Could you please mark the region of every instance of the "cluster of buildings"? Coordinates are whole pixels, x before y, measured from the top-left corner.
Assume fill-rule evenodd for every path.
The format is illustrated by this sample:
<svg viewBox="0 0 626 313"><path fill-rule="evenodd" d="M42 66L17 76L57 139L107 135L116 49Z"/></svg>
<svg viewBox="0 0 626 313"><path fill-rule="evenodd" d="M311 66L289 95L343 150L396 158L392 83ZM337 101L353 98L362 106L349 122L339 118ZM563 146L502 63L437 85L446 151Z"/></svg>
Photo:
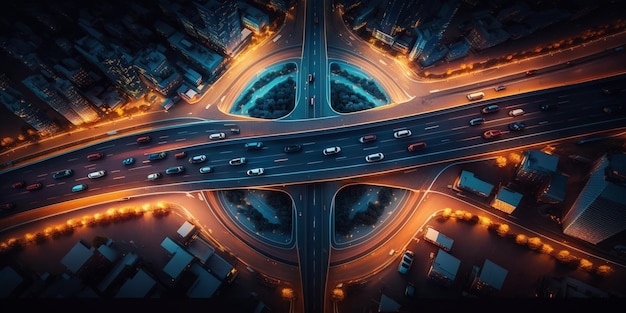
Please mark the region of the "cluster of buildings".
<svg viewBox="0 0 626 313"><path fill-rule="evenodd" d="M12 14L0 17L0 53L6 61L0 66L12 68L0 73L0 103L41 135L53 134L66 126L76 126L93 122L113 111L119 112L130 103L160 104L166 111L182 99L190 104L196 102L216 78L227 69L229 61L249 45L254 34L263 34L270 26L270 16L281 16L292 2L288 0L256 1L197 0L196 1L147 1L92 3L66 1L59 3L4 3L3 12ZM61 121L45 112L52 108Z"/></svg>
<svg viewBox="0 0 626 313"><path fill-rule="evenodd" d="M591 169L583 188L577 195L569 195L567 186L569 174L560 171L558 165L561 157L538 150L528 150L523 152L523 156L510 183L494 182L498 185L479 178L471 171L463 170L454 184L454 188L474 194L487 200L492 208L511 214L520 204L524 197L537 204L548 204L557 207L561 206L560 223L564 234L595 245L600 244L626 232L626 154L618 151L607 153L596 160L589 160ZM571 206L567 207L566 197L572 197L576 199ZM577 158L566 157L568 160Z"/></svg>
<svg viewBox="0 0 626 313"><path fill-rule="evenodd" d="M194 299L210 299L217 295L222 287L233 282L239 276L236 268L217 253L215 248L197 234L197 227L186 221L180 227L175 238L166 237L161 241L162 254L167 260L166 264L160 268L150 265L151 260L145 260L139 255L110 239L97 246L78 241L60 260L66 270L61 275L46 273L41 274L27 273L10 265L4 266L0 271L0 278L3 282L0 292L0 298L160 298L169 294Z"/></svg>
<svg viewBox="0 0 626 313"><path fill-rule="evenodd" d="M338 0L336 7L344 12L344 18L355 31L361 31L401 54L406 55L409 60L417 63L422 67L428 67L440 61L450 61L462 58L472 51L478 52L505 42L525 37L556 23L566 20L573 20L590 13L600 5L593 1L580 1L572 4L566 8L539 8L532 5L544 5L539 1L518 1L514 2L494 1L486 2L475 0L443 0L439 1L409 0ZM451 39L447 35L452 20L459 13L460 9L466 12L474 12L451 32L460 34Z"/></svg>

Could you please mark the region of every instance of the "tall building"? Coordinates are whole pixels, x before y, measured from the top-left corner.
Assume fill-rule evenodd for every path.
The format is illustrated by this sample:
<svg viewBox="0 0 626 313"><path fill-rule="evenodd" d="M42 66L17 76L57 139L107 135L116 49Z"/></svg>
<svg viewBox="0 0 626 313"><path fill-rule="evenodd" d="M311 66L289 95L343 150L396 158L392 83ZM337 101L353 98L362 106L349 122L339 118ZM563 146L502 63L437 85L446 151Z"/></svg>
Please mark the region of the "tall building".
<svg viewBox="0 0 626 313"><path fill-rule="evenodd" d="M79 90L69 81L61 78L57 78L53 85L58 92L66 99L73 110L81 117L84 122L92 122L97 121L99 117L98 113L88 100L80 94Z"/></svg>
<svg viewBox="0 0 626 313"><path fill-rule="evenodd" d="M64 117L68 121L74 125L80 125L84 123L84 121L74 110L66 99L56 90L54 86L41 75L35 74L25 78L22 82L25 86L33 92L36 96L47 104Z"/></svg>
<svg viewBox="0 0 626 313"><path fill-rule="evenodd" d="M0 102L15 115L21 118L25 122L36 130L40 134L45 136L59 131L59 127L40 109L32 103L26 100L23 94L10 86L4 74L0 74Z"/></svg>
<svg viewBox="0 0 626 313"><path fill-rule="evenodd" d="M118 89L123 91L129 98L138 99L145 95L148 91L146 86L141 80L138 71L131 62L132 58L126 55L120 48L114 47L110 48L106 47L100 42L91 37L86 36L76 41L75 47L79 53L89 61L93 65L100 69Z"/></svg>
<svg viewBox="0 0 626 313"><path fill-rule="evenodd" d="M389 45L393 44L396 35L398 31L398 22L401 14L406 2L402 0L388 0L382 17L379 24L375 29L372 35L377 39Z"/></svg>
<svg viewBox="0 0 626 313"><path fill-rule="evenodd" d="M570 209L563 215L562 222L563 233L570 236L581 239L593 244L597 244L617 234L626 230L626 155L622 154L605 155L605 156L598 160L585 186Z"/></svg>
<svg viewBox="0 0 626 313"><path fill-rule="evenodd" d="M165 55L157 50L149 49L138 52L138 55L134 62L139 72L149 85L164 96L168 96L174 94L182 82L182 76L167 59Z"/></svg>
<svg viewBox="0 0 626 313"><path fill-rule="evenodd" d="M207 32L209 40L223 53L230 56L236 53L243 41L241 20L238 13L237 2L228 0L208 0L201 2L194 2L200 16L205 26L204 31Z"/></svg>

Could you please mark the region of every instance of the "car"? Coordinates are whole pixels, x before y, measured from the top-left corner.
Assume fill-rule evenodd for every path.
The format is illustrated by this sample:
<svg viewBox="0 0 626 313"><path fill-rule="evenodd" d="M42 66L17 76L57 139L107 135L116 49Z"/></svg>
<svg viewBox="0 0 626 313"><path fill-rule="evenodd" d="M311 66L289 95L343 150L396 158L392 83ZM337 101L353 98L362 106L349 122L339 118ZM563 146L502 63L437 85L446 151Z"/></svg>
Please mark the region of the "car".
<svg viewBox="0 0 626 313"><path fill-rule="evenodd" d="M372 154L366 156L365 159L366 161L371 163L372 162L376 162L380 161L384 159L384 154L380 152Z"/></svg>
<svg viewBox="0 0 626 313"><path fill-rule="evenodd" d="M557 103L546 103L541 105L540 106L540 110L544 111L548 111L555 110L559 108L559 104Z"/></svg>
<svg viewBox="0 0 626 313"><path fill-rule="evenodd" d="M174 155L176 159L178 159L185 158L187 156L186 152L182 151L180 152L178 152Z"/></svg>
<svg viewBox="0 0 626 313"><path fill-rule="evenodd" d="M360 137L358 141L361 143L368 143L373 142L377 140L377 136L374 134L368 134L370 135L365 135L361 137Z"/></svg>
<svg viewBox="0 0 626 313"><path fill-rule="evenodd" d="M407 148L407 149L409 152L413 152L425 149L427 146L428 145L424 142L415 142L417 143L410 144Z"/></svg>
<svg viewBox="0 0 626 313"><path fill-rule="evenodd" d="M515 122L510 124L509 123L508 128L512 131L520 131L524 129L525 129L526 126L524 122Z"/></svg>
<svg viewBox="0 0 626 313"><path fill-rule="evenodd" d="M240 129L238 128L234 128L236 127L232 128L231 127L230 132L232 134L236 134L234 135L240 134Z"/></svg>
<svg viewBox="0 0 626 313"><path fill-rule="evenodd" d="M323 149L322 153L325 155L333 155L338 153L341 152L341 148L338 146L333 146L335 147L330 147Z"/></svg>
<svg viewBox="0 0 626 313"><path fill-rule="evenodd" d="M229 165L236 166L244 164L246 164L247 161L245 157L237 157L239 158L234 158L230 160L229 161Z"/></svg>
<svg viewBox="0 0 626 313"><path fill-rule="evenodd" d="M311 83L314 81L314 76L311 72L309 75L308 73L308 82Z"/></svg>
<svg viewBox="0 0 626 313"><path fill-rule="evenodd" d="M226 137L225 133L219 132L221 133L214 133L209 135L209 139L214 140L220 140L226 138Z"/></svg>
<svg viewBox="0 0 626 313"><path fill-rule="evenodd" d="M26 186L26 190L29 191L38 190L42 188L44 186L40 183L34 183Z"/></svg>
<svg viewBox="0 0 626 313"><path fill-rule="evenodd" d="M409 282L408 281L405 287L404 295L410 298L413 298L415 293L415 287L413 283Z"/></svg>
<svg viewBox="0 0 626 313"><path fill-rule="evenodd" d="M469 125L472 126L481 125L485 123L485 118L479 117L478 118L474 118L469 121Z"/></svg>
<svg viewBox="0 0 626 313"><path fill-rule="evenodd" d="M612 106L607 106L603 108L603 111L608 114L620 114L624 112L624 107L621 105L614 105Z"/></svg>
<svg viewBox="0 0 626 313"><path fill-rule="evenodd" d="M314 19L315 24L318 24L319 22L319 20L317 16L315 16Z"/></svg>
<svg viewBox="0 0 626 313"><path fill-rule="evenodd" d="M498 105L492 104L494 105L489 105L485 107L480 111L484 114L497 113L500 109Z"/></svg>
<svg viewBox="0 0 626 313"><path fill-rule="evenodd" d="M190 164L196 164L201 163L206 161L207 159L206 155L196 155L188 159Z"/></svg>
<svg viewBox="0 0 626 313"><path fill-rule="evenodd" d="M602 88L601 90L603 94L608 95L612 95L616 93L615 90L608 88Z"/></svg>
<svg viewBox="0 0 626 313"><path fill-rule="evenodd" d="M264 174L264 168L253 168L255 169L250 169L246 172L248 176L258 176Z"/></svg>
<svg viewBox="0 0 626 313"><path fill-rule="evenodd" d="M135 160L135 158L134 157L130 157L128 158L127 158L122 161L123 165L130 165L134 164Z"/></svg>
<svg viewBox="0 0 626 313"><path fill-rule="evenodd" d="M508 112L508 115L512 117L520 116L525 114L525 111L522 109L513 109Z"/></svg>
<svg viewBox="0 0 626 313"><path fill-rule="evenodd" d="M310 106L314 106L315 102L315 96L311 96L313 97L310 97Z"/></svg>
<svg viewBox="0 0 626 313"><path fill-rule="evenodd" d="M409 130L408 129L404 129L404 130L395 131L393 135L396 139L404 138L408 137L412 135L412 132Z"/></svg>
<svg viewBox="0 0 626 313"><path fill-rule="evenodd" d="M302 145L296 144L294 145L285 146L283 150L284 150L285 153L293 153L300 152L302 149Z"/></svg>
<svg viewBox="0 0 626 313"><path fill-rule="evenodd" d="M249 142L245 144L244 147L247 150L259 150L263 148L263 143L261 142Z"/></svg>
<svg viewBox="0 0 626 313"><path fill-rule="evenodd" d="M147 136L142 136L136 139L136 142L139 144L145 144L151 142L151 137L146 135Z"/></svg>
<svg viewBox="0 0 626 313"><path fill-rule="evenodd" d="M88 186L87 184L79 184L74 186L73 186L71 190L73 192L78 192L82 191L87 190Z"/></svg>
<svg viewBox="0 0 626 313"><path fill-rule="evenodd" d="M4 204L0 204L0 210L2 211L6 210L10 210L14 208L14 204L12 203L2 203Z"/></svg>
<svg viewBox="0 0 626 313"><path fill-rule="evenodd" d="M12 187L13 189L17 189L24 188L26 185L25 181L14 181L16 182L12 183Z"/></svg>
<svg viewBox="0 0 626 313"><path fill-rule="evenodd" d="M412 265L415 254L410 250L406 250L402 256L399 267L398 268L398 272L402 274L407 274Z"/></svg>
<svg viewBox="0 0 626 313"><path fill-rule="evenodd" d="M171 175L172 174L177 174L185 172L185 170L184 166L174 166L176 167L171 167L166 169L165 172L165 174Z"/></svg>
<svg viewBox="0 0 626 313"><path fill-rule="evenodd" d="M148 175L147 174L147 179L153 181L162 177L162 174L158 172L156 173L152 173Z"/></svg>
<svg viewBox="0 0 626 313"><path fill-rule="evenodd" d="M95 171L88 174L88 178L93 179L101 178L102 177L106 176L107 173L106 170L98 170L100 171Z"/></svg>
<svg viewBox="0 0 626 313"><path fill-rule="evenodd" d="M209 166L205 167L203 167L199 169L199 172L202 174L209 173L213 172L213 168Z"/></svg>
<svg viewBox="0 0 626 313"><path fill-rule="evenodd" d="M59 179L69 177L73 175L73 170L69 169L64 170L60 171L54 173L52 176L55 179Z"/></svg>
<svg viewBox="0 0 626 313"><path fill-rule="evenodd" d="M494 90L497 91L502 91L506 89L507 88L503 85L502 85L495 87Z"/></svg>
<svg viewBox="0 0 626 313"><path fill-rule="evenodd" d="M525 73L526 76L531 76L536 74L537 72L537 70L535 69L531 69L533 70L527 70Z"/></svg>
<svg viewBox="0 0 626 313"><path fill-rule="evenodd" d="M500 130L488 130L483 133L483 138L487 139L491 139L496 138L501 136L502 134Z"/></svg>
<svg viewBox="0 0 626 313"><path fill-rule="evenodd" d="M104 154L102 153L92 153L94 154L90 154L86 157L88 161L93 161L98 160L104 157Z"/></svg>
<svg viewBox="0 0 626 313"><path fill-rule="evenodd" d="M152 153L148 155L148 160L153 161L157 160L161 160L165 158L166 158L167 154L166 152L159 152L157 153Z"/></svg>

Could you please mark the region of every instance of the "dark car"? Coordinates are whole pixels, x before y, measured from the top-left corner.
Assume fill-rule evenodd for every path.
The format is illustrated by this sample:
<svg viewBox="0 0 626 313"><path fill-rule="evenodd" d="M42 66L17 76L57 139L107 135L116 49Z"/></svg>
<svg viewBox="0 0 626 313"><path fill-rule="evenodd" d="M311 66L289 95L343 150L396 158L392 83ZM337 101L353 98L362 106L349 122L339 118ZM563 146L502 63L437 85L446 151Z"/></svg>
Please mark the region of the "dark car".
<svg viewBox="0 0 626 313"><path fill-rule="evenodd" d="M512 131L520 131L524 129L525 129L526 126L524 122L515 122L510 124L509 123L508 128Z"/></svg>
<svg viewBox="0 0 626 313"><path fill-rule="evenodd" d="M68 177L72 175L73 173L74 172L70 169L66 169L66 170L59 171L55 173L52 175L54 179L59 179Z"/></svg>
<svg viewBox="0 0 626 313"><path fill-rule="evenodd" d="M130 157L128 158L127 158L122 161L123 165L130 165L134 164L135 160L135 158L134 157Z"/></svg>
<svg viewBox="0 0 626 313"><path fill-rule="evenodd" d="M42 189L41 188L44 186L40 183L34 183L27 186L26 185L26 190L30 191Z"/></svg>
<svg viewBox="0 0 626 313"><path fill-rule="evenodd" d="M284 152L287 153L293 153L298 152L302 150L302 146L298 144L294 145L292 145L286 146L284 148Z"/></svg>
<svg viewBox="0 0 626 313"><path fill-rule="evenodd" d="M373 142L377 140L377 136L374 134L368 134L370 135L365 135L359 138L359 142L362 143L368 143Z"/></svg>
<svg viewBox="0 0 626 313"><path fill-rule="evenodd" d="M263 143L261 142L249 142L244 145L244 148L247 150L259 150L263 148Z"/></svg>
<svg viewBox="0 0 626 313"><path fill-rule="evenodd" d="M155 160L160 160L165 158L167 154L165 153L167 152L160 152L158 153L152 153L148 155L148 160L152 161Z"/></svg>
<svg viewBox="0 0 626 313"><path fill-rule="evenodd" d="M187 156L186 152L182 151L180 152L178 152L174 155L176 159L178 159L185 158Z"/></svg>
<svg viewBox="0 0 626 313"><path fill-rule="evenodd" d="M548 111L555 110L559 108L559 104L557 103L545 103L540 106L540 109L543 111Z"/></svg>
<svg viewBox="0 0 626 313"><path fill-rule="evenodd" d="M428 145L424 142L416 142L418 143L414 143L408 146L407 150L410 152L412 152L425 149L427 146Z"/></svg>
<svg viewBox="0 0 626 313"><path fill-rule="evenodd" d="M92 153L94 154L90 154L86 157L88 161L93 161L98 160L104 157L104 154L102 153Z"/></svg>
<svg viewBox="0 0 626 313"><path fill-rule="evenodd" d="M173 174L177 174L185 172L185 168L182 166L178 166L174 167L171 167L166 169L165 173L169 175Z"/></svg>
<svg viewBox="0 0 626 313"><path fill-rule="evenodd" d="M151 137L149 136L142 136L138 138L137 138L136 142L140 144L143 144L151 142Z"/></svg>
<svg viewBox="0 0 626 313"><path fill-rule="evenodd" d="M17 181L12 184L12 188L16 189L23 188L27 185L26 184L24 181Z"/></svg>
<svg viewBox="0 0 626 313"><path fill-rule="evenodd" d="M536 74L537 72L537 70L535 69L531 70L529 70L525 72L526 77L527 76L531 76Z"/></svg>
<svg viewBox="0 0 626 313"><path fill-rule="evenodd" d="M494 105L490 105L485 107L480 111L484 114L488 114L498 112L500 109L498 105L492 104Z"/></svg>
<svg viewBox="0 0 626 313"><path fill-rule="evenodd" d="M2 203L4 204L0 204L0 211L9 210L13 209L14 208L14 204L12 203Z"/></svg>

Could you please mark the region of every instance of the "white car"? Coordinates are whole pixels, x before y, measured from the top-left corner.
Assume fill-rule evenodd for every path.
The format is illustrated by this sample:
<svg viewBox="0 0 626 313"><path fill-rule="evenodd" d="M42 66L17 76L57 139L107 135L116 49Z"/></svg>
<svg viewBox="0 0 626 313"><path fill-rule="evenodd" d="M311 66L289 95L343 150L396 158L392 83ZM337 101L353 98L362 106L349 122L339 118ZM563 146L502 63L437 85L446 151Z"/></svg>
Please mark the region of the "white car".
<svg viewBox="0 0 626 313"><path fill-rule="evenodd" d="M147 179L153 181L162 177L162 174L160 173L152 173L147 176Z"/></svg>
<svg viewBox="0 0 626 313"><path fill-rule="evenodd" d="M394 132L394 138L396 138L396 139L408 137L412 135L412 132L410 130L406 129L405 130L401 130Z"/></svg>
<svg viewBox="0 0 626 313"><path fill-rule="evenodd" d="M383 153L379 153L381 152L377 153L371 154L365 157L365 159L366 161L372 163L370 162L375 162L380 161L384 159L384 157Z"/></svg>
<svg viewBox="0 0 626 313"><path fill-rule="evenodd" d="M88 178L93 179L100 178L106 176L107 173L106 170L100 170L98 171L92 172L88 174Z"/></svg>
<svg viewBox="0 0 626 313"><path fill-rule="evenodd" d="M225 133L214 133L210 135L209 134L209 139L214 140L218 140L226 138L226 137Z"/></svg>
<svg viewBox="0 0 626 313"><path fill-rule="evenodd" d="M248 176L258 176L264 174L264 168L253 168L255 169L250 169L246 172Z"/></svg>
<svg viewBox="0 0 626 313"><path fill-rule="evenodd" d="M337 146L333 146L335 147L330 147L326 148L322 151L324 155L331 155L339 153L341 150L341 148Z"/></svg>
<svg viewBox="0 0 626 313"><path fill-rule="evenodd" d="M233 166L241 165L246 163L246 158L244 157L238 157L240 158L236 158L229 160L229 164Z"/></svg>
<svg viewBox="0 0 626 313"><path fill-rule="evenodd" d="M202 162L206 161L206 155L195 155L189 159L189 163L192 164L202 163Z"/></svg>

